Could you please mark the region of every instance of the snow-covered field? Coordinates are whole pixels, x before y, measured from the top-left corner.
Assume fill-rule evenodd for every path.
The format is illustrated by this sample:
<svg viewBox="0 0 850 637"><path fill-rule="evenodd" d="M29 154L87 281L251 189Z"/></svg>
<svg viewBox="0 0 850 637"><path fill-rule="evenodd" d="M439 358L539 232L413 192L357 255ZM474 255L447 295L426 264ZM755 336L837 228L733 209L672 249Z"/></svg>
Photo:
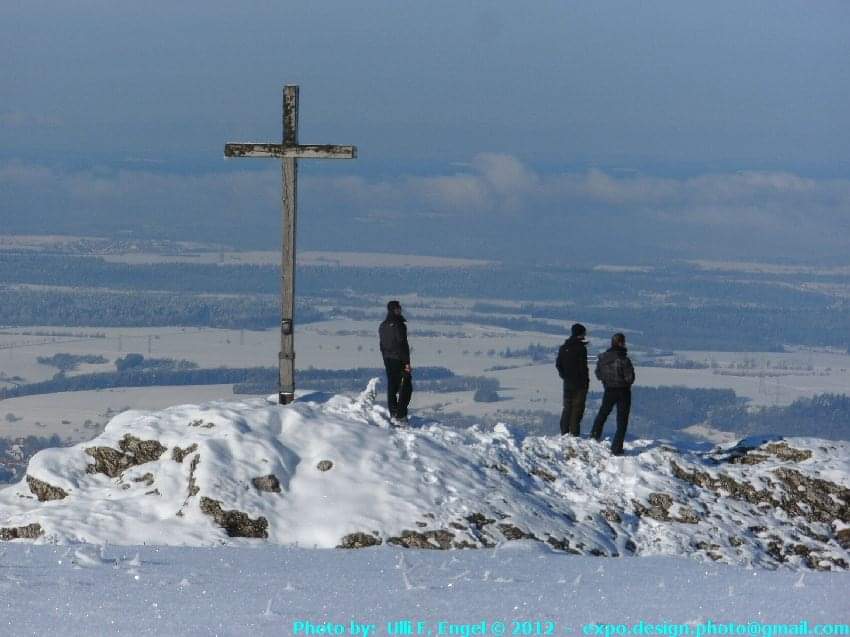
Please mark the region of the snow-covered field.
<svg viewBox="0 0 850 637"><path fill-rule="evenodd" d="M209 635L236 636L295 635L295 622L343 624L343 635L351 635L351 622L375 625L369 635L387 637L389 623L405 620L422 621L432 637L439 637L439 621L470 625L486 621L488 635L497 635L494 622L505 622L508 636L513 634L514 622L542 622L543 634L581 636L587 624L688 623L693 635L699 623L798 623L805 619L813 631L815 624L848 623L850 574L754 570L665 557L608 560L560 554L538 544L517 541L491 550L446 552L381 548L358 551L302 549L268 546L258 549L226 547L212 548L56 546L0 546L0 632L4 635Z"/></svg>
<svg viewBox="0 0 850 637"><path fill-rule="evenodd" d="M51 378L57 369L37 362L36 358L61 352L102 355L110 362L100 365L82 365L76 373L114 370L114 359L134 351L146 356L193 360L203 367L276 366L279 335L275 330L249 331L185 328L69 328L68 333L104 334L104 338L43 337L31 333L50 333L58 328L32 327L3 330L9 333L0 335L0 375L24 377L28 383ZM472 392L445 394L414 393L413 411L436 409L481 418L493 418L507 410L543 410L556 413L560 412L562 387L552 364L532 364L528 359L495 357L492 352L527 348L531 343L556 346L563 340L551 335L464 324L445 325L412 321L411 330L415 366L445 366L460 374L489 376L500 380L502 401L494 403L475 403ZM732 389L757 405L787 404L798 398L826 392L847 393L850 389L850 356L843 353L803 351L783 354L761 353L680 352L681 357L701 361L711 359L725 367L747 359L756 361L758 368L732 375L709 369L638 368L638 384L646 386L675 385L688 387ZM142 406L155 393L153 408L183 402L198 402L212 398L207 388L133 389L87 393L85 402L66 394L9 399L0 403L0 436L47 435L54 432L77 441L91 437L85 421L102 422L106 410ZM299 365L333 369L382 365L377 351L374 321L337 320L304 325L298 333ZM758 376L760 368L774 373L783 366L791 368L776 376ZM417 336L417 330L444 331L444 336ZM590 350L602 349L603 339L596 337ZM228 388L223 388L222 399L232 395ZM592 377L592 390L602 390ZM67 403L69 409L63 414L60 407ZM490 370L501 365L511 369ZM441 302L451 307L452 299Z"/></svg>

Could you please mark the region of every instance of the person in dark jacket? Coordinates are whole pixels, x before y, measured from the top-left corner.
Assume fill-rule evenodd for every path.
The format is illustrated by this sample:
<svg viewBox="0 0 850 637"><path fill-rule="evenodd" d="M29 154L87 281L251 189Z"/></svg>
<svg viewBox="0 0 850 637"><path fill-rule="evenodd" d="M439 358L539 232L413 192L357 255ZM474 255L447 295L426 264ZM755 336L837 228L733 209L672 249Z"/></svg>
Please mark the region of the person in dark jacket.
<svg viewBox="0 0 850 637"><path fill-rule="evenodd" d="M598 357L595 373L597 378L603 383L604 391L601 407L595 419L591 434L592 438L601 441L603 428L606 420L615 406L617 407L617 429L611 444L612 455L623 455L623 444L627 428L631 404L631 387L635 381L635 374L633 366L627 355L627 349L625 345L625 335L621 333L613 334L610 348Z"/></svg>
<svg viewBox="0 0 850 637"><path fill-rule="evenodd" d="M571 335L560 348L556 361L556 367L560 376L563 380L563 408L560 423L561 435L569 434L573 436L580 436L580 424L585 411L585 406L589 385L589 374L587 362L586 335L586 329L582 324L576 323L571 327Z"/></svg>
<svg viewBox="0 0 850 637"><path fill-rule="evenodd" d="M388 392L388 408L392 417L397 420L403 420L407 418L408 406L411 399L413 389L412 382L412 372L410 362L410 350L407 338L406 320L402 314L402 308L398 301L394 300L387 303L387 316L379 327L380 347L383 358L387 376Z"/></svg>

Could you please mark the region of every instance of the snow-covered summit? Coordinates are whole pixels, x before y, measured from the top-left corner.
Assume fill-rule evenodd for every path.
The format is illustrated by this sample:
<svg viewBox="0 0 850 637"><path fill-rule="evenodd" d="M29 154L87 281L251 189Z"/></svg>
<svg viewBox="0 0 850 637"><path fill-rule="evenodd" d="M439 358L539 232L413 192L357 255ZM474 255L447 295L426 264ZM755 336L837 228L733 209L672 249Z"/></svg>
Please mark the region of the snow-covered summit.
<svg viewBox="0 0 850 637"><path fill-rule="evenodd" d="M386 544L423 548L467 548L491 546L514 540L538 540L555 550L592 555L693 555L703 559L747 565L847 569L850 555L850 444L806 438L744 441L705 453L680 450L644 439L627 444L625 457L611 457L607 445L572 438L524 436L501 424L492 431L451 429L435 423L416 423L411 428L391 428L385 408L375 404L375 380L359 398L307 396L284 408L264 399L176 406L159 412L127 411L114 418L97 439L68 448L44 450L32 458L24 481L0 491L0 539L64 543L190 545L273 543L309 547L361 547Z"/></svg>

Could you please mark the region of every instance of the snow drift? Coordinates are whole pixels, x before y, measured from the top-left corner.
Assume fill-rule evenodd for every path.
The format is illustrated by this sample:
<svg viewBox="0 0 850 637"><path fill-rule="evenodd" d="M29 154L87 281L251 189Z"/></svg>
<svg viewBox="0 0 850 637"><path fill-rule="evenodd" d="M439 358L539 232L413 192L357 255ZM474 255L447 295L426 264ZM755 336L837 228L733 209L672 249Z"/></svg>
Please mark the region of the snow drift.
<svg viewBox="0 0 850 637"><path fill-rule="evenodd" d="M850 444L805 438L750 440L700 453L645 440L628 443L625 457L611 457L607 445L572 438L524 436L503 425L486 432L475 427L461 430L416 421L411 428L391 428L386 410L375 403L376 379L360 397L306 395L285 408L264 399L177 406L158 412L127 411L114 418L97 439L68 448L44 450L32 458L24 481L0 491L0 539L60 543L191 545L275 543L285 545L356 548L383 544L435 549L487 547L515 540L540 541L561 552L604 556L645 555L686 555L714 561L773 568L780 565L826 570L848 569L850 556Z"/></svg>

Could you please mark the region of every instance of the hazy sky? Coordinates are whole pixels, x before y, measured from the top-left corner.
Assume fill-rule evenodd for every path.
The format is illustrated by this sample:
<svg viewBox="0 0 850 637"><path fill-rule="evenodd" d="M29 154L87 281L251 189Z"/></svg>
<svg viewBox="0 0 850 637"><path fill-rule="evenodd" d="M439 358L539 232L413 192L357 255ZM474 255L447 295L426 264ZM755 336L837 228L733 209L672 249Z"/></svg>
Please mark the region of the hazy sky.
<svg viewBox="0 0 850 637"><path fill-rule="evenodd" d="M585 248L608 236L648 253L678 255L698 248L707 254L734 256L751 248L763 256L812 257L821 241L830 255L847 249L850 223L850 5L847 1L683 2L461 2L455 1L161 2L1 0L0 13L0 224L14 231L89 230L94 220L108 228L156 233L171 222L184 233L207 217L206 231L261 244L277 236L276 162L221 159L224 141L274 141L280 137L280 87L285 83L301 84L301 142L358 144L360 159L346 162L302 161L301 236L307 247L344 248L355 230L363 233L363 248L455 254L505 249L503 234L575 231ZM558 254L557 239L548 236L552 258ZM229 229L230 218L248 227Z"/></svg>

